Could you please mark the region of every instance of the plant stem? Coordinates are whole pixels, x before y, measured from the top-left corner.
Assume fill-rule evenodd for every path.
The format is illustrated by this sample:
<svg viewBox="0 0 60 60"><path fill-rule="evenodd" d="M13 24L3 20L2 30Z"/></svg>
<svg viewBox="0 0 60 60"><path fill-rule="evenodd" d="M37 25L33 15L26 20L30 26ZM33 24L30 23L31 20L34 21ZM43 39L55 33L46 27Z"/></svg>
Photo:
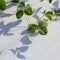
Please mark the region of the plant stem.
<svg viewBox="0 0 60 60"><path fill-rule="evenodd" d="M25 15L26 20L29 27L29 24L27 16Z"/></svg>
<svg viewBox="0 0 60 60"><path fill-rule="evenodd" d="M39 16L36 16L36 20L39 22L41 19L40 20Z"/></svg>

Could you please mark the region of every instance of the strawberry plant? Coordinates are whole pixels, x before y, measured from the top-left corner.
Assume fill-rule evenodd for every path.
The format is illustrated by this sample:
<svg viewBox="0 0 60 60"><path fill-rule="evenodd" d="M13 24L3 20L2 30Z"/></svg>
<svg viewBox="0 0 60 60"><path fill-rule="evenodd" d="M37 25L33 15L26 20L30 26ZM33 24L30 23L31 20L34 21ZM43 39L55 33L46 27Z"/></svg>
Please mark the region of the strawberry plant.
<svg viewBox="0 0 60 60"><path fill-rule="evenodd" d="M31 15L33 14L32 8L28 3L25 7L25 3L23 2L19 2L21 3L18 3L17 7L17 11L16 15L17 19L19 19L24 15L22 14Z"/></svg>
<svg viewBox="0 0 60 60"><path fill-rule="evenodd" d="M39 34L41 34L41 35L47 35L48 32L48 28L47 27L48 27L48 21L51 21L53 19L54 15L58 15L59 16L60 15L60 10L48 11L45 10L42 12L43 15L42 18L40 16L36 15L35 18L36 19L37 23L34 24L34 23L33 24L28 24L28 29L27 30L28 33L35 33L35 32L38 32ZM12 0L12 2L16 2L17 3L17 12L16 12L16 17L17 17L17 19L19 19L23 17L23 15L27 15L27 16L30 16L33 15L33 8L30 6L30 4L27 3L26 5L25 2L22 1L22 2L19 2L19 0ZM0 0L0 10L5 10L6 9L6 4L4 0ZM52 3L52 0L48 0L49 3ZM45 0L40 0L41 2ZM43 18L44 16L45 18ZM43 19L42 18L43 18Z"/></svg>

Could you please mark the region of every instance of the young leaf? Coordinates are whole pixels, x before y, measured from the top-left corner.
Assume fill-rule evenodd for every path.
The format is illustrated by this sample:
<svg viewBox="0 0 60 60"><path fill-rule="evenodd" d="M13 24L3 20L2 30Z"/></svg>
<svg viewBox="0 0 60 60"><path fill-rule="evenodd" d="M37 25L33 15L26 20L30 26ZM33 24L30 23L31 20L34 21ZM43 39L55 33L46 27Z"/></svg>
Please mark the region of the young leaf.
<svg viewBox="0 0 60 60"><path fill-rule="evenodd" d="M20 2L19 4L18 2L17 9L18 10L24 10L25 8L25 3L24 2Z"/></svg>
<svg viewBox="0 0 60 60"><path fill-rule="evenodd" d="M48 31L47 30L47 22L43 20L44 21L40 21L38 24L38 32L42 35L46 35Z"/></svg>
<svg viewBox="0 0 60 60"><path fill-rule="evenodd" d="M5 10L6 8L6 4L5 0L0 0L0 10Z"/></svg>
<svg viewBox="0 0 60 60"><path fill-rule="evenodd" d="M24 11L26 15L32 15L33 14L32 7L28 4L27 4Z"/></svg>
<svg viewBox="0 0 60 60"><path fill-rule="evenodd" d="M23 11L21 10L19 11L17 11L16 15L17 19L20 19L23 15Z"/></svg>
<svg viewBox="0 0 60 60"><path fill-rule="evenodd" d="M33 33L37 30L37 26L34 24L32 24L28 27L27 32L29 33Z"/></svg>
<svg viewBox="0 0 60 60"><path fill-rule="evenodd" d="M46 21L40 21L38 24L38 26L43 27L47 27L48 25Z"/></svg>
<svg viewBox="0 0 60 60"><path fill-rule="evenodd" d="M49 12L42 13L50 20L52 20L52 18L54 15L52 11L47 11Z"/></svg>
<svg viewBox="0 0 60 60"><path fill-rule="evenodd" d="M25 7L25 3L24 2L20 2L20 4L19 2L17 6L20 7Z"/></svg>
<svg viewBox="0 0 60 60"><path fill-rule="evenodd" d="M12 0L12 2L14 2L18 3L20 1L18 0Z"/></svg>
<svg viewBox="0 0 60 60"><path fill-rule="evenodd" d="M56 10L54 10L54 13L59 16L60 16L60 9Z"/></svg>
<svg viewBox="0 0 60 60"><path fill-rule="evenodd" d="M52 3L52 0L49 0L49 3Z"/></svg>
<svg viewBox="0 0 60 60"><path fill-rule="evenodd" d="M53 12L52 11L48 11L48 12L45 13L51 15L53 16Z"/></svg>
<svg viewBox="0 0 60 60"><path fill-rule="evenodd" d="M52 20L52 16L50 15L46 15L46 17L50 20Z"/></svg>
<svg viewBox="0 0 60 60"><path fill-rule="evenodd" d="M39 34L43 35L47 35L48 31L46 27L39 27L38 30Z"/></svg>

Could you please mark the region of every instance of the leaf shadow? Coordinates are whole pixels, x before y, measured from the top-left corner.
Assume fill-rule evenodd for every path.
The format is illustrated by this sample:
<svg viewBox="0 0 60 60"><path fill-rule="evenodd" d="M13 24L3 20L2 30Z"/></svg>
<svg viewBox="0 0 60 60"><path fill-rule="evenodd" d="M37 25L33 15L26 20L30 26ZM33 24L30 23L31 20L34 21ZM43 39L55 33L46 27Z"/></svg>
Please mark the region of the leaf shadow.
<svg viewBox="0 0 60 60"><path fill-rule="evenodd" d="M20 41L22 44L22 46L21 47L17 47L14 49L10 49L15 56L20 59L26 59L25 55L24 57L24 52L26 52L28 50L29 46L32 42L29 38L29 36L26 31L27 30L25 30L20 34L24 36L20 39Z"/></svg>
<svg viewBox="0 0 60 60"><path fill-rule="evenodd" d="M27 2L29 0L21 0L19 1Z"/></svg>
<svg viewBox="0 0 60 60"><path fill-rule="evenodd" d="M60 21L58 17L57 19L57 15L56 18L55 18L52 20L53 22Z"/></svg>
<svg viewBox="0 0 60 60"><path fill-rule="evenodd" d="M53 11L55 10L58 9L59 2L58 1L58 0L54 2L51 4L55 7L49 9L51 9Z"/></svg>
<svg viewBox="0 0 60 60"><path fill-rule="evenodd" d="M23 55L19 53L21 52L18 52L16 56L16 57L20 59L21 57L21 59L25 59L27 58Z"/></svg>
<svg viewBox="0 0 60 60"><path fill-rule="evenodd" d="M16 3L12 2L14 3L10 2L12 3L8 3L6 9L10 9L11 7L16 6Z"/></svg>
<svg viewBox="0 0 60 60"><path fill-rule="evenodd" d="M0 17L2 18L7 16L8 17L12 15L7 13L6 13L2 11L0 11Z"/></svg>
<svg viewBox="0 0 60 60"><path fill-rule="evenodd" d="M0 35L3 35L1 34L8 36L13 35L13 33L9 33L10 30L15 27L21 23L21 20L18 21L12 22L11 22L5 25L3 21L1 22L0 23Z"/></svg>
<svg viewBox="0 0 60 60"><path fill-rule="evenodd" d="M58 8L58 0L54 2L53 5L54 7Z"/></svg>
<svg viewBox="0 0 60 60"><path fill-rule="evenodd" d="M20 59L25 59L26 57L22 54L27 51L29 47L27 46L21 46L23 47L18 47L15 49L10 49L15 56Z"/></svg>
<svg viewBox="0 0 60 60"><path fill-rule="evenodd" d="M32 42L26 34L20 41L21 41L23 45L30 45Z"/></svg>
<svg viewBox="0 0 60 60"><path fill-rule="evenodd" d="M36 9L34 7L33 12L33 17L35 18L39 12L42 8L43 7L40 7Z"/></svg>

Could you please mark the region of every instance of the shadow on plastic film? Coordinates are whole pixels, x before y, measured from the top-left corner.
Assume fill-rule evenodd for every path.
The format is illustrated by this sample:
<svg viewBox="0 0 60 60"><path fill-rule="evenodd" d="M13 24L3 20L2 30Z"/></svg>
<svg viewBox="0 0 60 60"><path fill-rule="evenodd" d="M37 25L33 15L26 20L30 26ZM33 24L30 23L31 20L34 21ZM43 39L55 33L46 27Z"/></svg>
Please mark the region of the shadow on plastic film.
<svg viewBox="0 0 60 60"><path fill-rule="evenodd" d="M59 2L58 1L58 0L52 3L52 5L55 6L50 9L53 11L55 11L53 10L58 9Z"/></svg>
<svg viewBox="0 0 60 60"><path fill-rule="evenodd" d="M3 18L7 16L8 17L12 15L10 14L6 13L2 11L0 11L0 17Z"/></svg>
<svg viewBox="0 0 60 60"><path fill-rule="evenodd" d="M29 39L28 35L25 35L21 38L20 43L21 41L22 45L21 47L17 47L14 49L10 49L11 52L12 50L12 52L16 57L17 58L22 59L26 59L26 57L23 53L27 51L29 47L29 45L33 42Z"/></svg>
<svg viewBox="0 0 60 60"><path fill-rule="evenodd" d="M23 53L27 51L29 47L28 45L30 45L32 43L27 36L24 36L20 41L23 45L20 47L18 47L14 49L10 49L15 56L20 59L26 59L26 57Z"/></svg>
<svg viewBox="0 0 60 60"><path fill-rule="evenodd" d="M25 59L26 57L22 54L28 50L28 46L21 46L23 47L18 47L15 49L10 49L15 56L20 59Z"/></svg>
<svg viewBox="0 0 60 60"><path fill-rule="evenodd" d="M58 8L58 2L59 4L58 0L54 2L53 5L54 7Z"/></svg>
<svg viewBox="0 0 60 60"><path fill-rule="evenodd" d="M21 0L19 1L28 2L28 0L27 0Z"/></svg>
<svg viewBox="0 0 60 60"><path fill-rule="evenodd" d="M52 3L54 4L51 4L55 7L51 8L52 10L53 11L57 9L58 9L59 5L58 7L59 3L59 1L58 0ZM59 21L60 18L56 15L55 16L55 17L52 21L54 22Z"/></svg>
<svg viewBox="0 0 60 60"><path fill-rule="evenodd" d="M32 42L29 38L29 36L26 30L25 30L21 32L22 37L23 36L20 40L20 41L22 44L22 46L21 47L17 47L14 49L10 49L15 56L20 59L26 59L26 57L23 53L27 51L29 47L30 44L32 44Z"/></svg>
<svg viewBox="0 0 60 60"><path fill-rule="evenodd" d="M15 27L21 23L21 20L13 22L11 22L5 25L3 21L1 22L0 23L0 35L4 35L9 36L14 34L8 31L12 30L11 29Z"/></svg>
<svg viewBox="0 0 60 60"><path fill-rule="evenodd" d="M24 37L23 35L23 38L19 41L24 45L30 45L32 42L26 34Z"/></svg>
<svg viewBox="0 0 60 60"><path fill-rule="evenodd" d="M10 2L9 4L8 2L6 9L8 9L14 6L16 6L16 3L14 3Z"/></svg>
<svg viewBox="0 0 60 60"><path fill-rule="evenodd" d="M42 8L43 7L40 7L36 9L34 7L33 12L33 17L35 18L39 12Z"/></svg>

